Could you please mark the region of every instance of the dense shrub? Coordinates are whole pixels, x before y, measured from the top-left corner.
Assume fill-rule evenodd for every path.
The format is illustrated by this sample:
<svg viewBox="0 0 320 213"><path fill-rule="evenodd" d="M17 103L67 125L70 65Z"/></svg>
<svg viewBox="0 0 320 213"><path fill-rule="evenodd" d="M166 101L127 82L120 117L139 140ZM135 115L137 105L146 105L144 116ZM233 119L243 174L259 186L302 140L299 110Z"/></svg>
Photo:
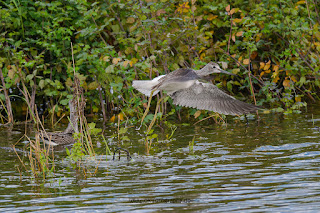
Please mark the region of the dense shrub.
<svg viewBox="0 0 320 213"><path fill-rule="evenodd" d="M319 76L320 58L320 32L319 1L253 0L238 0L229 6L228 1L194 0L189 1L167 0L159 0L131 1L127 0L89 1L80 0L70 1L45 1L9 0L0 2L1 31L0 44L0 63L7 87L13 100L18 96L22 97L23 86L32 93L38 106L60 113L71 97L70 87L74 75L71 42L73 47L75 70L82 82L88 102L87 104L93 113L101 110L101 101L112 116L112 109L121 109L123 113L133 116L143 110L140 94L132 89L131 84L132 79L146 79L184 67L199 68L210 61L220 61L223 68L236 73L240 77L220 76L221 85L234 95L239 96L244 93L254 95L258 104L290 112L304 105L307 100L318 99L317 93L320 86ZM0 96L4 101L4 93Z"/></svg>

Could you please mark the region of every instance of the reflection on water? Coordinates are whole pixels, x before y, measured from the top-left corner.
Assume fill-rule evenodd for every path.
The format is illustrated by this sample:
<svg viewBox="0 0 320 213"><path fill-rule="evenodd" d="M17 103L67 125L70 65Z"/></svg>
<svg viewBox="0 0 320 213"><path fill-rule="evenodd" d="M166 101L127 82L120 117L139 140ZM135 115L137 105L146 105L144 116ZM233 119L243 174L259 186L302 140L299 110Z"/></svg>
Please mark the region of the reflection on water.
<svg viewBox="0 0 320 213"><path fill-rule="evenodd" d="M259 123L255 120L250 120L248 127L244 122L234 121L231 116L227 126L219 126L212 124L184 127L180 126L173 136L174 140L154 142L149 157L145 153L145 146L141 140L142 136L132 129L130 133L132 140L124 147L132 153L133 161L127 163L125 155L118 161L111 161L112 155L106 163L104 155L98 156L97 161L101 160L99 166L98 175L87 179L78 178L72 170L68 169L67 162L62 161L63 152L57 152L57 167L55 175L40 186L31 181L25 172L21 178L15 165L20 163L9 147L22 136L17 131L24 132L23 128L12 133L5 131L0 131L0 153L2 157L0 184L0 211L16 212L23 211L88 211L107 212L140 211L150 212L162 210L177 211L188 210L193 211L206 210L218 212L224 211L257 212L273 211L282 212L317 212L320 208L320 152L319 148L320 136L319 130L316 126L320 126L320 112L316 107L309 112L298 115L283 116L278 114L262 115ZM195 142L193 147L189 147L189 143L195 135ZM105 153L102 146L98 152ZM159 132L160 138L165 136Z"/></svg>

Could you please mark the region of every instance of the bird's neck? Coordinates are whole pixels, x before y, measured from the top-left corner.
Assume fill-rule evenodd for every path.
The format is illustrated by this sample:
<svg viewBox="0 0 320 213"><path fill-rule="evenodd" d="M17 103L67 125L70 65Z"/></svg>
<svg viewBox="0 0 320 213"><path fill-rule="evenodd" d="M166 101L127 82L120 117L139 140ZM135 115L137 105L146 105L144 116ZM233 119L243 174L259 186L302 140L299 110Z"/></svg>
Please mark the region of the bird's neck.
<svg viewBox="0 0 320 213"><path fill-rule="evenodd" d="M203 69L198 70L194 70L197 75L201 77L201 78L210 74L208 66L207 65L202 68Z"/></svg>
<svg viewBox="0 0 320 213"><path fill-rule="evenodd" d="M70 115L70 121L68 125L68 126L64 132L65 133L74 133L74 132L78 133L79 131L78 127L78 123L79 117L77 109L77 104L75 98L74 98L69 101Z"/></svg>

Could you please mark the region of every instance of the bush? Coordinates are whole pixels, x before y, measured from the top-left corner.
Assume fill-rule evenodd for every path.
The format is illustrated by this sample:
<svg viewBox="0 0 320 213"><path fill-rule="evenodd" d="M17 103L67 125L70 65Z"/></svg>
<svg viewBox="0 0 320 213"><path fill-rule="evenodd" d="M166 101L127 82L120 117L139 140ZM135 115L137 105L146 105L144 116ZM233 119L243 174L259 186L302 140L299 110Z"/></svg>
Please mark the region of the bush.
<svg viewBox="0 0 320 213"><path fill-rule="evenodd" d="M145 79L169 72L181 67L192 67L197 69L210 61L220 61L223 68L230 70L240 76L227 81L228 76L222 76L221 83L232 93L241 94L245 93L257 96L257 103L291 112L304 105L306 100L318 98L316 93L319 89L320 35L319 29L320 19L319 15L320 7L315 1L302 1L270 0L251 1L237 0L231 5L223 1L199 0L184 1L172 0L120 1L116 0L102 1L39 1L13 0L0 3L1 28L0 47L0 61L5 79L6 87L10 89L11 95L22 96L21 92L23 85L34 93L36 104L60 115L71 97L70 88L74 76L71 43L73 44L73 53L76 72L79 74L91 112L95 113L101 110L101 103L112 116L112 109L121 109L126 115L133 116L142 112L141 95L132 89L131 84L132 79Z"/></svg>

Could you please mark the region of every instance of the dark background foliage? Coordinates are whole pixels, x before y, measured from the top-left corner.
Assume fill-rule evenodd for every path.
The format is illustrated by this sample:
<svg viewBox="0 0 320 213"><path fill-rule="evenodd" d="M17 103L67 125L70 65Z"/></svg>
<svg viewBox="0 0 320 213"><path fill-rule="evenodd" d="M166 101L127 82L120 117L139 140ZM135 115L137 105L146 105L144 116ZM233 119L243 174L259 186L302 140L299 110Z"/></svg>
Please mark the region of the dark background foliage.
<svg viewBox="0 0 320 213"><path fill-rule="evenodd" d="M218 76L215 83L240 99L251 97L247 102L254 102L277 111L296 112L309 101L319 100L320 34L320 2L316 0L297 1L277 0L237 0L230 4L226 1L196 0L187 1L169 0L128 0L86 1L82 0L68 1L42 1L10 0L0 2L0 59L5 85L13 102L14 116L25 114L27 106L24 102L36 104L42 113L62 116L69 100L72 96L71 88L74 77L72 54L74 56L75 70L85 91L87 102L87 113L97 114L102 112L105 119L119 113L128 117L140 117L143 111L142 96L130 86L133 79L149 79L182 67L190 67L198 69L210 61L220 62L223 68L238 75L238 77ZM2 86L0 97L4 102L5 96ZM188 113L194 114L196 110L190 108Z"/></svg>

